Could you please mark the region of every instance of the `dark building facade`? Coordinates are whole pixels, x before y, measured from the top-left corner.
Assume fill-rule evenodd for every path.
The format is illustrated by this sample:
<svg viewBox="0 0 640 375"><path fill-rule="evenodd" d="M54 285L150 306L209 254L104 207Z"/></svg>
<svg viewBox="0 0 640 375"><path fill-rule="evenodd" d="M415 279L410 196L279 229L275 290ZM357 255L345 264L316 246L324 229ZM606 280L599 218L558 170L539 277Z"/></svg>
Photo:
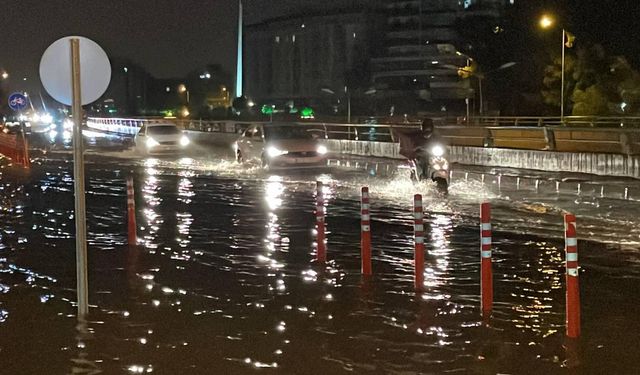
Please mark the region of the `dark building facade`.
<svg viewBox="0 0 640 375"><path fill-rule="evenodd" d="M482 54L482 39L468 31L475 29L500 31L500 22L509 1L499 0L393 0L384 5L386 18L384 46L377 51L382 52L372 60L372 76L375 87L386 96L383 101L400 111L414 113L422 111L427 113L442 112L453 112L457 114L463 112L476 94L473 79L460 77L458 73L460 68L475 65L474 58Z"/></svg>
<svg viewBox="0 0 640 375"><path fill-rule="evenodd" d="M245 91L249 97L259 102L272 101L291 101L309 104L337 100L345 95L345 90L355 92L360 91L370 83L369 64L372 53L372 38L376 36L375 29L381 19L377 13L366 10L348 11L330 14L294 17L273 20L248 26L246 34L245 78ZM329 91L335 92L333 99Z"/></svg>
<svg viewBox="0 0 640 375"><path fill-rule="evenodd" d="M324 16L296 17L248 26L246 45L248 45L246 59L247 91L257 98L269 97L276 98L304 98L317 96L322 88L338 88L347 84L346 78L349 72L366 63L368 59L368 41L369 31L366 24L366 15L360 13Z"/></svg>
<svg viewBox="0 0 640 375"><path fill-rule="evenodd" d="M476 96L475 80L458 76L458 68L473 64L474 58L482 55L481 34L471 31L476 28L483 30L498 29L505 9L513 0L392 0L383 2L373 1L370 6L348 11L343 10L330 14L295 16L270 20L250 26L246 30L245 82L247 94L259 101L270 100L304 100L312 103L324 100L322 89L327 87L338 96L350 96L354 102L354 110L378 115L452 112L458 114L464 113L467 103ZM362 105L373 101L374 105Z"/></svg>
<svg viewBox="0 0 640 375"><path fill-rule="evenodd" d="M120 58L111 58L111 65L112 71L110 83L105 93L98 101L91 106L91 111L96 114L112 116L142 115L149 106L149 97L148 99L149 88L153 83L154 79L145 69L129 60Z"/></svg>

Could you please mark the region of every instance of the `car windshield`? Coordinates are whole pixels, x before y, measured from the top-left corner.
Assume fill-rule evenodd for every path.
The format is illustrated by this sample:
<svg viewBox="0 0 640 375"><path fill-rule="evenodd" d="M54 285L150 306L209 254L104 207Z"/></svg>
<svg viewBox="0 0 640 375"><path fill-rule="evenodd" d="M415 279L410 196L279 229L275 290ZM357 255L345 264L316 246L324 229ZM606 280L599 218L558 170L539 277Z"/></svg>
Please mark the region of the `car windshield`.
<svg viewBox="0 0 640 375"><path fill-rule="evenodd" d="M160 126L152 126L148 128L148 133L152 135L169 135L178 134L181 132L180 131L176 126L172 125L162 125Z"/></svg>
<svg viewBox="0 0 640 375"><path fill-rule="evenodd" d="M272 140L275 139L311 139L312 135L306 129L298 127L292 126L279 126L271 127L265 126L265 137Z"/></svg>

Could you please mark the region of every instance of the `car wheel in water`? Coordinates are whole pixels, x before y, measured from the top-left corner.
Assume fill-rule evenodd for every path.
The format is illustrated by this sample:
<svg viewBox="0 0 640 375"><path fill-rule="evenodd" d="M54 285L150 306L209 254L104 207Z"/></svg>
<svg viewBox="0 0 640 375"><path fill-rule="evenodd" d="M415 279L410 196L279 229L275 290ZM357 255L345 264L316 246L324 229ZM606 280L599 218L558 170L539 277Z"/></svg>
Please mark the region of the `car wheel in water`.
<svg viewBox="0 0 640 375"><path fill-rule="evenodd" d="M243 156L240 150L237 150L236 155L236 161L239 163L243 163L244 161Z"/></svg>

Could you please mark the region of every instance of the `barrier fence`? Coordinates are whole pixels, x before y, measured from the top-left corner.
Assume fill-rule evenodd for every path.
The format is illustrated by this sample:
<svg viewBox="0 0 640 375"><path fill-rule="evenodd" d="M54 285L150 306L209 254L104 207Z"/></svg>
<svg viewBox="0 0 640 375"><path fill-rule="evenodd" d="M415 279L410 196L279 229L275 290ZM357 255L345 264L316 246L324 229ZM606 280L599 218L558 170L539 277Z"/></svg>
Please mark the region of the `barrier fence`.
<svg viewBox="0 0 640 375"><path fill-rule="evenodd" d="M640 117L603 117L565 117L565 122L560 122L559 118L549 117L489 117L475 118L472 124L449 122L445 119L437 122L437 133L445 144L453 146L486 147L533 150L542 150L566 152L590 152L628 154L640 154ZM269 124L264 122L182 120L178 119L133 119L111 118L88 118L87 126L94 129L133 136L145 123L172 122L185 130L216 134L238 135L253 124ZM323 139L380 142L397 142L393 129L419 129L421 123L415 122L352 124L309 122L292 123L294 125L307 127L308 131Z"/></svg>

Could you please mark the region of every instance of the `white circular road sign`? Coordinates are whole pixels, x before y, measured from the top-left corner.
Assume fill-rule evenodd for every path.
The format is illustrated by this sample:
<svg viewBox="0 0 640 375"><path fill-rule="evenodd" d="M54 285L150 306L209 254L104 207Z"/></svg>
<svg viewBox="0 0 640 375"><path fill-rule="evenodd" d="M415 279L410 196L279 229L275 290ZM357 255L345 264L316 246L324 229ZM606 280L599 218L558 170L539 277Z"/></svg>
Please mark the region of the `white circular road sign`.
<svg viewBox="0 0 640 375"><path fill-rule="evenodd" d="M41 58L39 70L41 82L46 90L55 100L66 105L72 105L72 87L71 50L70 39L75 38L79 39L80 61L81 97L82 106L95 101L105 92L109 84L111 76L111 66L106 53L98 44L88 38L76 36L69 36L57 40L48 47Z"/></svg>

